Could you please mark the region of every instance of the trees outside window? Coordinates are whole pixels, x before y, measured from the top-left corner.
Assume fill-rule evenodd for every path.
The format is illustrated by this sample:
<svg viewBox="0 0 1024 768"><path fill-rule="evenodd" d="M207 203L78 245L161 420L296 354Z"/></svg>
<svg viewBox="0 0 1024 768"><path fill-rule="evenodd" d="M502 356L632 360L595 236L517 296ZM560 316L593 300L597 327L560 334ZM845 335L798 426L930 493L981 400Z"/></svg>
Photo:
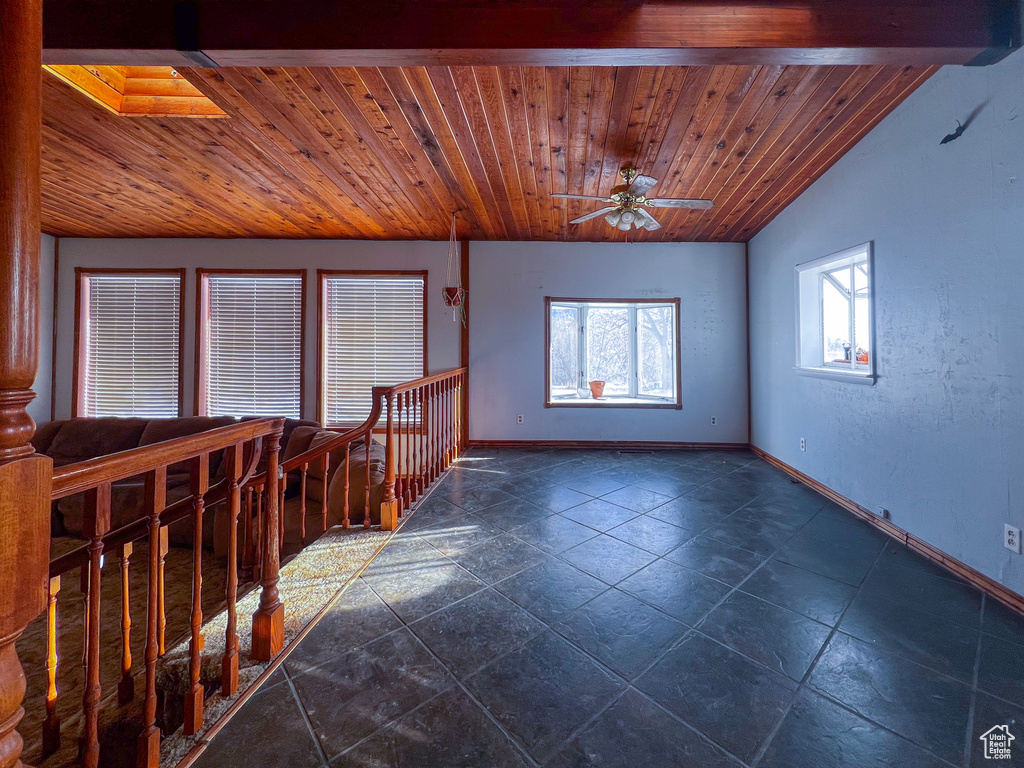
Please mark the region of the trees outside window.
<svg viewBox="0 0 1024 768"><path fill-rule="evenodd" d="M547 321L548 325L548 405L589 405L650 407L679 407L679 378L678 299L671 302L635 300L615 301L548 299ZM588 398L588 382L597 380L604 382L604 396L597 400Z"/></svg>

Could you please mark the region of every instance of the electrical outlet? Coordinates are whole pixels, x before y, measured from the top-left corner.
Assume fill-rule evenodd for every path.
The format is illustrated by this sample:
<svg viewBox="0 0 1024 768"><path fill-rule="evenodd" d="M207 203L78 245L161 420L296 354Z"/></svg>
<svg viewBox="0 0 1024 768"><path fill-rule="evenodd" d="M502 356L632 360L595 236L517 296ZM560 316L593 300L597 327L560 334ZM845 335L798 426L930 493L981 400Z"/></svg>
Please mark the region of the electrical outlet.
<svg viewBox="0 0 1024 768"><path fill-rule="evenodd" d="M800 450L803 452L807 451L806 450L806 442L805 438L800 438Z"/></svg>
<svg viewBox="0 0 1024 768"><path fill-rule="evenodd" d="M710 422L711 426L715 426L717 424L717 420L716 417L712 416L710 420Z"/></svg>
<svg viewBox="0 0 1024 768"><path fill-rule="evenodd" d="M1021 537L1021 529L1017 527L1006 524L1004 526L1004 546L1017 554L1022 554Z"/></svg>
<svg viewBox="0 0 1024 768"><path fill-rule="evenodd" d="M522 414L517 414L516 419L516 423L521 426L524 422L524 418Z"/></svg>

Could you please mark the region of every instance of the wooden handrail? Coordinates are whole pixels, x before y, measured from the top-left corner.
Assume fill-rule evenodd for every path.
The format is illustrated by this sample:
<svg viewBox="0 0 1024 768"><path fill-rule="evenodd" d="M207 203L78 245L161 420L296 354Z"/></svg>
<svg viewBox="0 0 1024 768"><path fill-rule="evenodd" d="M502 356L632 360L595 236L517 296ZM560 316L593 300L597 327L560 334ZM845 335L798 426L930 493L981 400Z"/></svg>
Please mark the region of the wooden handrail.
<svg viewBox="0 0 1024 768"><path fill-rule="evenodd" d="M395 395L409 391L424 386L450 379L455 376L468 373L468 368L462 367L449 370L436 374L400 384L391 386L379 387L374 387L373 391L376 396L379 392L381 396Z"/></svg>
<svg viewBox="0 0 1024 768"><path fill-rule="evenodd" d="M140 475L193 458L203 453L218 451L238 442L252 440L283 432L284 418L250 420L170 440L78 462L53 470L52 500L83 492L102 483L115 482Z"/></svg>

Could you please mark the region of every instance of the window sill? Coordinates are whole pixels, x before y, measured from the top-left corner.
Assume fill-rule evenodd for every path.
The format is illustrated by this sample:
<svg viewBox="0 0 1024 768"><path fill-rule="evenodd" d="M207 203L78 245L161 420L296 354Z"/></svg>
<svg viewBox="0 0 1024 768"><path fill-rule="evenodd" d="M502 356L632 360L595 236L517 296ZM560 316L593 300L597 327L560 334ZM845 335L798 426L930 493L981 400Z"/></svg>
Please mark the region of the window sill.
<svg viewBox="0 0 1024 768"><path fill-rule="evenodd" d="M681 403L669 400L655 400L643 398L634 398L618 396L606 396L599 398L590 398L582 399L574 397L553 400L546 403L544 407L553 408L635 408L658 409L681 409Z"/></svg>
<svg viewBox="0 0 1024 768"><path fill-rule="evenodd" d="M873 373L847 371L829 368L819 367L794 367L794 371L799 375L803 376L841 381L864 385L872 386L876 383L877 375Z"/></svg>

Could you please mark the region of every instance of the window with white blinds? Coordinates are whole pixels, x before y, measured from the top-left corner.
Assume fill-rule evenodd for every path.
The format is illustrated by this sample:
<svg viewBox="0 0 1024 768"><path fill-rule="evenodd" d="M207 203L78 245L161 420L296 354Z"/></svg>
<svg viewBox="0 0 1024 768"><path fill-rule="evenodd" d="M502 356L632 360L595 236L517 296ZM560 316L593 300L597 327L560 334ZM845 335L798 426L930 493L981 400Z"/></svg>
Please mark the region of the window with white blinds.
<svg viewBox="0 0 1024 768"><path fill-rule="evenodd" d="M302 299L303 281L300 275L270 274L207 274L203 275L203 315L201 319L202 389L200 401L203 414L213 416L278 416L301 418L302 318Z"/></svg>
<svg viewBox="0 0 1024 768"><path fill-rule="evenodd" d="M371 387L395 385L424 376L424 303L425 277L420 274L410 275L323 276L323 323L322 398L325 424L334 425L354 425L363 422L371 411Z"/></svg>
<svg viewBox="0 0 1024 768"><path fill-rule="evenodd" d="M179 416L181 274L112 274L81 273L80 280L78 415L90 417L106 416L159 418Z"/></svg>

